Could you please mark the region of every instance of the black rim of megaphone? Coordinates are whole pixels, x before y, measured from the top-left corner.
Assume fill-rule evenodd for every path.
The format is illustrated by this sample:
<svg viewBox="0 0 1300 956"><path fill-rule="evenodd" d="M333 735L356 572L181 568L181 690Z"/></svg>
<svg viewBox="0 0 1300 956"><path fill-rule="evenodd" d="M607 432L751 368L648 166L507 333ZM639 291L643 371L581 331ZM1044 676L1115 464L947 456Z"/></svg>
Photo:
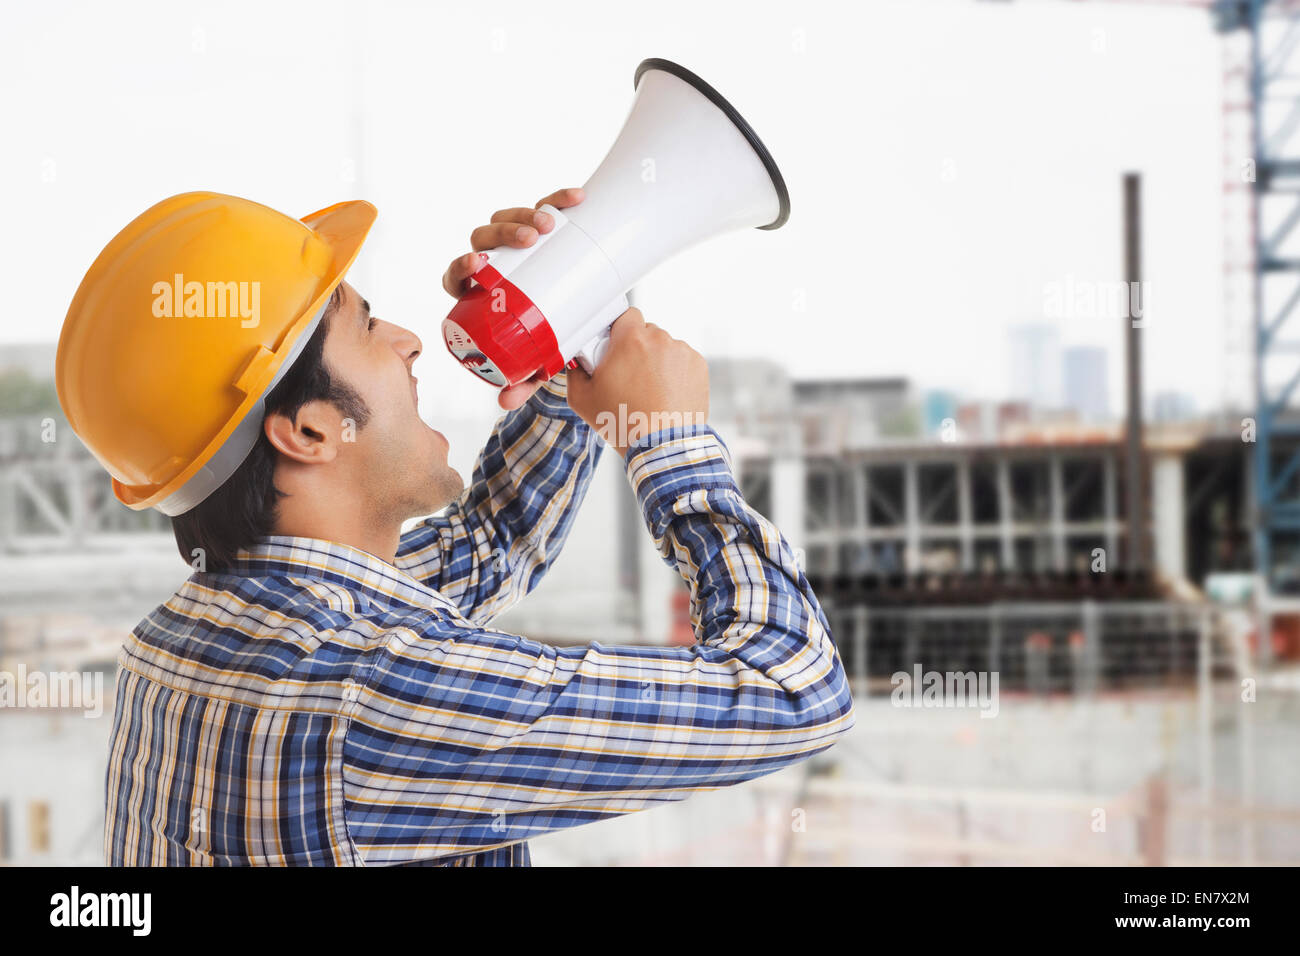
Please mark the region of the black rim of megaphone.
<svg viewBox="0 0 1300 956"><path fill-rule="evenodd" d="M659 58L649 58L642 61L637 68L634 77L634 89L638 86L642 75L649 70L660 70L671 74L688 83L705 96L726 115L745 137L766 168L779 197L779 214L773 222L756 228L773 231L785 224L789 217L790 205L788 190L778 167L766 146L749 124L740 114L717 90L691 71L674 62Z"/></svg>

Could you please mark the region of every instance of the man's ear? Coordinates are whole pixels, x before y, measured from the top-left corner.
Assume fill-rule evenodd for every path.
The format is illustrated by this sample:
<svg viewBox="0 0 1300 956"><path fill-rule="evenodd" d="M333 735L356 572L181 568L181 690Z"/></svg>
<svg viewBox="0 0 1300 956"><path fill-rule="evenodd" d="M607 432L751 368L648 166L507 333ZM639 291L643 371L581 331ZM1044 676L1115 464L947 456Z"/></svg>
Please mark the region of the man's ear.
<svg viewBox="0 0 1300 956"><path fill-rule="evenodd" d="M265 435L278 452L291 460L305 464L320 464L333 461L338 454L343 430L343 422L338 410L330 403L322 401L311 401L302 406L293 419L282 413L267 414L263 426Z"/></svg>

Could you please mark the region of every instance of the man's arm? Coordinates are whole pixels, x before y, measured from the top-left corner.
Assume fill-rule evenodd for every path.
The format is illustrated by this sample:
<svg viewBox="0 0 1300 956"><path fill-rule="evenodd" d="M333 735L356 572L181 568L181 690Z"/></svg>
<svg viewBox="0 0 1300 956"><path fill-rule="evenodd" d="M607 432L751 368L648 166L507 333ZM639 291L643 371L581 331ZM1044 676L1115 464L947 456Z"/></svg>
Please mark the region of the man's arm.
<svg viewBox="0 0 1300 956"><path fill-rule="evenodd" d="M600 457L604 442L567 404L567 373L562 371L539 387L522 406L501 416L476 462L471 482L457 501L401 536L395 565L455 602L463 615L476 623L487 624L534 588L560 552Z"/></svg>
<svg viewBox="0 0 1300 956"><path fill-rule="evenodd" d="M345 771L350 782L349 831L369 863L487 849L766 775L827 748L855 723L849 685L823 612L788 544L776 527L745 503L735 480L728 450L709 425L688 425L659 430L626 450L625 468L659 552L689 583L698 642L690 648L651 648L601 645L563 650L485 627L448 635L445 624L433 624L423 633L398 627L372 646L344 746Z"/></svg>

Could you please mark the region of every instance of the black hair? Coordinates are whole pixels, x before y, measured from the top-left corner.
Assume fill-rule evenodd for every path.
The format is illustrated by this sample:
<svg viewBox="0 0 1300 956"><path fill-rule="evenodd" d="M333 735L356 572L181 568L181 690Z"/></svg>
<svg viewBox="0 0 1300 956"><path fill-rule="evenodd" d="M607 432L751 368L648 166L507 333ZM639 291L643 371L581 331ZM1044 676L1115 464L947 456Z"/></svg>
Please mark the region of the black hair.
<svg viewBox="0 0 1300 956"><path fill-rule="evenodd" d="M201 569L216 570L233 566L239 549L248 547L273 531L280 498L286 495L273 484L278 453L262 429L252 451L230 477L195 508L171 518L173 532L182 558L191 565L202 556ZM368 421L370 411L360 395L326 366L323 351L328 328L342 298L340 285L335 291L318 326L286 374L265 399L264 415L279 413L295 420L300 409L311 401L329 401L360 428Z"/></svg>

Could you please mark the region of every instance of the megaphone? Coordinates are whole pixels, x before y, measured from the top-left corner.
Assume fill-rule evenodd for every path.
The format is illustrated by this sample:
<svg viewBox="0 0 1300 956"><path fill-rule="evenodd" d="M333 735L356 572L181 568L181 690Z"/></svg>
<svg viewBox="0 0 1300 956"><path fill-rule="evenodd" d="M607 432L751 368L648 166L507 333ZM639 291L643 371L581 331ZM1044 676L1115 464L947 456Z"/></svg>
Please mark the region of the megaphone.
<svg viewBox="0 0 1300 956"><path fill-rule="evenodd" d="M548 204L540 207L555 218L555 227L526 248L499 247L489 250L468 291L441 324L447 348L460 363L493 386L514 385L538 373L548 379L565 367L594 371L607 347L609 325L629 307L626 293L654 268L678 252L718 234L742 228L777 229L787 221L790 208L787 186L772 156L749 124L715 89L687 69L661 58L641 61L634 74L635 93L630 112L613 146L584 186L585 200L565 213Z"/></svg>

